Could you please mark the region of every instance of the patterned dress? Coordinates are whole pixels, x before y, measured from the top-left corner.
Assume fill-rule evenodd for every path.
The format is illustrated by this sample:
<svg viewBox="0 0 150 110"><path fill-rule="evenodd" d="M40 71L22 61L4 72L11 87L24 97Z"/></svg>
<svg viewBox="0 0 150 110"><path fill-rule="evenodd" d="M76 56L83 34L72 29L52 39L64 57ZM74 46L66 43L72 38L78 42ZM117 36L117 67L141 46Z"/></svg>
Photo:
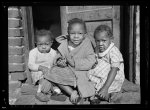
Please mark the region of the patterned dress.
<svg viewBox="0 0 150 110"><path fill-rule="evenodd" d="M103 86L107 79L109 73L111 69L111 67L117 67L118 69L117 73L114 80L110 86L108 90L108 93L115 92L119 92L121 89L122 85L124 81L125 76L124 75L124 67L122 55L119 50L114 44L115 43L111 43L109 47L103 52L98 54L99 58L97 58L98 63L95 68L90 70L88 73L89 78L93 83L94 81L94 84L96 91L99 91Z"/></svg>

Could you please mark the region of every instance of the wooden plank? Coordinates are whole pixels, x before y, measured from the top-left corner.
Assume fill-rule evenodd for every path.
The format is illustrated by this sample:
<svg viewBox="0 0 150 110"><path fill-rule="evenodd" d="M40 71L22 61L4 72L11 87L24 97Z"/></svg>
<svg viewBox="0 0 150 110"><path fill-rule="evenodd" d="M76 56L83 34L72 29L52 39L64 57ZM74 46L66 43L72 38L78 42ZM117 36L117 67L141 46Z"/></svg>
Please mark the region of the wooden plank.
<svg viewBox="0 0 150 110"><path fill-rule="evenodd" d="M134 81L133 78L134 72L133 74L134 70L133 64L134 66L133 58L134 60L133 51L133 13L134 7L132 6L131 5L129 9L131 9L129 11L130 17L129 21L130 19L129 23L130 27L128 28L130 28L129 32L130 30L129 35L129 79L132 83Z"/></svg>
<svg viewBox="0 0 150 110"><path fill-rule="evenodd" d="M30 7L22 7L21 6L22 14L23 28L25 33L24 34L25 51L25 69L26 67L25 72L24 70L26 77L27 75L27 80L32 78L31 77L31 76L28 69L28 56L29 58L28 54L29 55L29 32L28 27L29 23L28 22L29 20L33 20L34 19L29 19L31 18L26 16L30 13L28 12L32 10L26 11L28 10L26 9ZM30 37L35 37L31 35ZM34 27L29 28L31 29ZM32 25L33 24L29 25L32 26ZM30 33L30 34L34 34L32 33ZM32 31L34 30L29 30ZM32 40L31 42L33 42Z"/></svg>
<svg viewBox="0 0 150 110"><path fill-rule="evenodd" d="M114 42L116 46L120 49L120 6L113 6L113 30Z"/></svg>
<svg viewBox="0 0 150 110"><path fill-rule="evenodd" d="M86 22L87 31L90 32L94 32L97 26L98 27L100 25L104 24L110 26L112 29L112 21L98 21L94 22Z"/></svg>
<svg viewBox="0 0 150 110"><path fill-rule="evenodd" d="M61 27L62 35L68 34L67 33L67 19L66 6L62 6L60 7L61 21Z"/></svg>
<svg viewBox="0 0 150 110"><path fill-rule="evenodd" d="M34 35L33 22L32 9L31 7L26 7L26 16L27 22L26 20L28 32L28 41L29 47L28 45L30 51L32 49L36 46L35 45L34 41L35 43L34 39Z"/></svg>
<svg viewBox="0 0 150 110"><path fill-rule="evenodd" d="M111 6L67 6L67 14L70 13L84 12L82 11L86 12L84 11L98 10L106 9L110 9L113 7Z"/></svg>
<svg viewBox="0 0 150 110"><path fill-rule="evenodd" d="M73 13L68 14L67 19L68 20L72 19L73 18L79 18L85 20L83 21L87 21L102 20L107 20L112 19L113 15L112 13L112 9L105 9L103 10L94 10L85 12Z"/></svg>

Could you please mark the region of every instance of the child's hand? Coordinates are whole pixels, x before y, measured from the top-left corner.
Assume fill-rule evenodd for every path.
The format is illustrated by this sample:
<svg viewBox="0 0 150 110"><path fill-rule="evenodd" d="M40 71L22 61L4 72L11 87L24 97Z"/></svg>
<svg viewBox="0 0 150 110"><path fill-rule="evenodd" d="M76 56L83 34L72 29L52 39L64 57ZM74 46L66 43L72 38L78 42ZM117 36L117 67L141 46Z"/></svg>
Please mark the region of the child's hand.
<svg viewBox="0 0 150 110"><path fill-rule="evenodd" d="M48 74L49 72L49 68L41 65L39 67L39 71L42 71L44 75Z"/></svg>
<svg viewBox="0 0 150 110"><path fill-rule="evenodd" d="M67 66L66 61L65 59L61 58L59 58L56 63L58 63L56 64L60 67L66 67Z"/></svg>

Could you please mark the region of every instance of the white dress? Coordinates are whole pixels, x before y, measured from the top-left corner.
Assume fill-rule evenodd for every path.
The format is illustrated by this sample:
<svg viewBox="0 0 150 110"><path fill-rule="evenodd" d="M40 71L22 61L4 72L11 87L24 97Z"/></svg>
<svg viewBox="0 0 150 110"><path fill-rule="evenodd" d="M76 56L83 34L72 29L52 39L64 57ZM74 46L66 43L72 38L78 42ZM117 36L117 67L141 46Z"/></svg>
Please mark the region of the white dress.
<svg viewBox="0 0 150 110"><path fill-rule="evenodd" d="M98 63L94 69L89 70L88 74L89 78L93 83L94 81L94 85L96 89L96 91L99 91L103 86L111 69L111 67L118 67L118 70L116 76L114 80L110 86L108 90L108 93L114 92L118 92L120 91L125 77L124 74L124 65L122 55L119 50L114 44L115 43L111 43L110 45L104 52L100 53L99 54L100 58L97 58L98 62Z"/></svg>
<svg viewBox="0 0 150 110"><path fill-rule="evenodd" d="M50 52L48 53L40 53L37 48L32 49L29 53L29 56L28 67L31 71L31 75L33 80L33 83L35 83L39 80L43 78L43 73L40 71L38 71L39 64L40 65L50 68L49 69L52 67L54 59L55 59L56 55L56 51L51 48Z"/></svg>

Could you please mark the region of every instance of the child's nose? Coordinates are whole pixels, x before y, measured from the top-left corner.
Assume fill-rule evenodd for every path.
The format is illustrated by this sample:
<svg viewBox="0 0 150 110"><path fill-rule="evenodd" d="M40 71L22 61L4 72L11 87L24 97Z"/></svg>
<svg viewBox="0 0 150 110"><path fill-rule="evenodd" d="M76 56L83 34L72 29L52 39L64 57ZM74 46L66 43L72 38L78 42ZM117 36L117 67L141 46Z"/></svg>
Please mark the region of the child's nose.
<svg viewBox="0 0 150 110"><path fill-rule="evenodd" d="M78 37L78 33L77 34L76 32L75 37Z"/></svg>
<svg viewBox="0 0 150 110"><path fill-rule="evenodd" d="M41 47L44 49L47 47L44 45Z"/></svg>
<svg viewBox="0 0 150 110"><path fill-rule="evenodd" d="M100 40L99 45L103 45L103 41L102 43Z"/></svg>

